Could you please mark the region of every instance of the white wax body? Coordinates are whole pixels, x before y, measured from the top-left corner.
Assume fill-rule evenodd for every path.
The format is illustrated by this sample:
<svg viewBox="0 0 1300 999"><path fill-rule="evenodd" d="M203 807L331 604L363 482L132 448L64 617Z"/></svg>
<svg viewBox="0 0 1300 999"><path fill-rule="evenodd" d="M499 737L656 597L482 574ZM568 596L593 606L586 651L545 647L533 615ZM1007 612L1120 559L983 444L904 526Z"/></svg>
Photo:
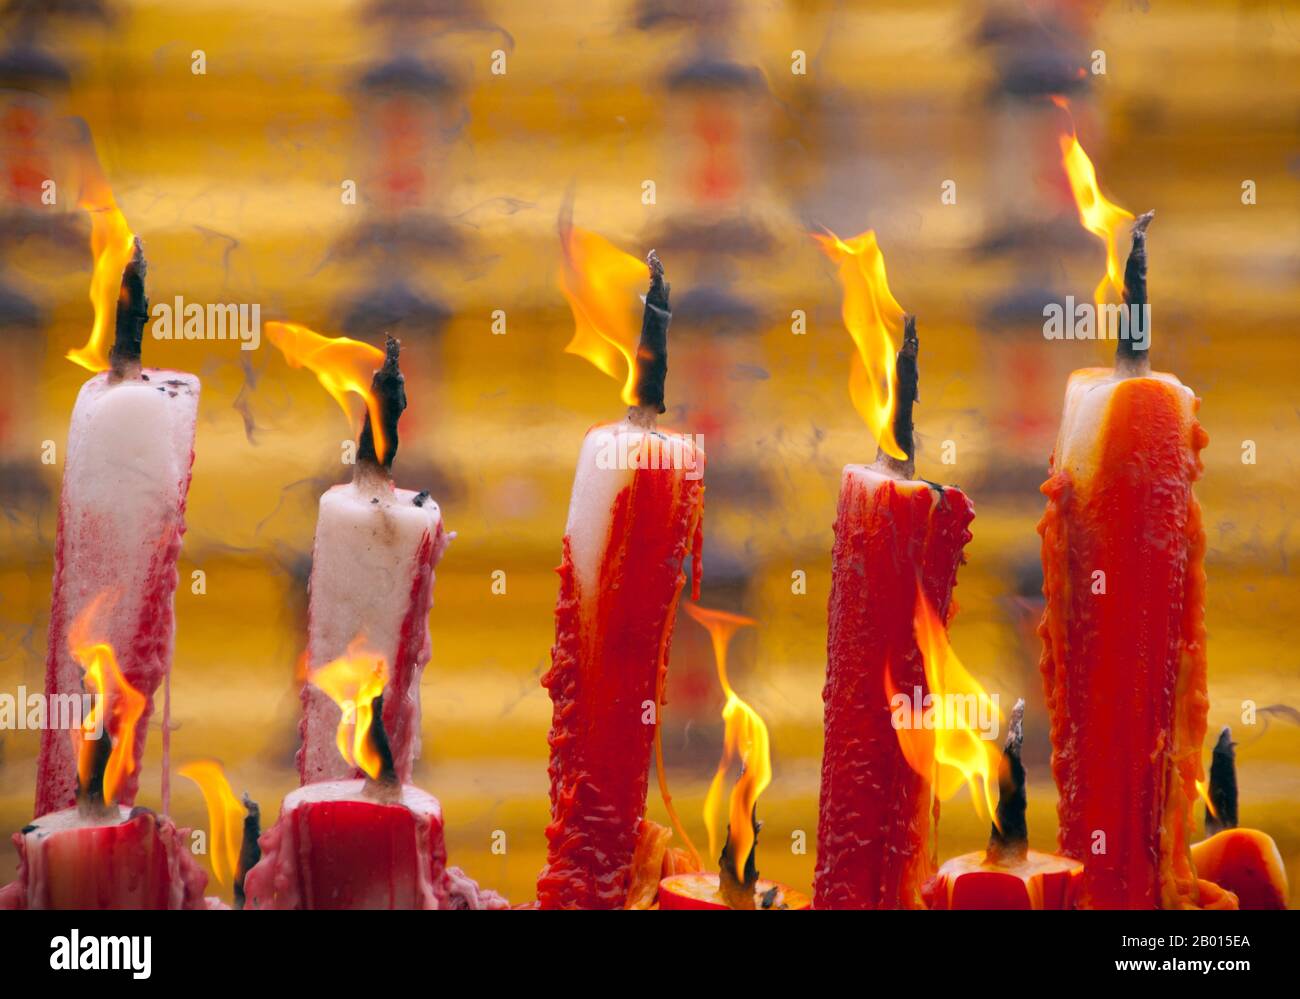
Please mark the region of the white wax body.
<svg viewBox="0 0 1300 999"><path fill-rule="evenodd" d="M82 691L82 670L68 648L73 624L95 599L103 597L86 637L112 645L125 678L135 688L151 697L171 666L174 632L173 601L186 500L192 465L200 381L191 374L146 368L138 377L112 382L108 373L97 374L82 386L71 417L61 498L47 661L47 694L79 695ZM76 788L74 756L67 731L43 732L36 815L73 804ZM123 804L132 804L138 781L133 774L118 797ZM137 725L137 760L144 743L151 707Z"/></svg>
<svg viewBox="0 0 1300 999"><path fill-rule="evenodd" d="M685 480L702 478L705 459L703 451L692 436L640 426L626 420L592 427L584 438L577 464L565 531L580 591L586 594L595 592L611 523L611 515L617 495L630 485L636 470L635 456L645 453L647 461L653 461L657 452L659 469L671 470L680 489Z"/></svg>
<svg viewBox="0 0 1300 999"><path fill-rule="evenodd" d="M432 651L427 621L432 604L432 571L449 542L438 504L425 495L380 482L364 485L354 482L331 488L321 497L310 578L308 668L316 669L346 655L353 642L360 638L365 649L384 656L389 673L383 713L399 779L408 781L419 750L419 683ZM335 737L342 711L325 694L309 684L303 690L304 711L299 765L302 782L352 778L357 772L339 755Z"/></svg>
<svg viewBox="0 0 1300 999"><path fill-rule="evenodd" d="M1057 471L1068 471L1077 487L1086 490L1097 464L1102 433L1108 422L1106 414L1117 387L1125 381L1135 377L1162 382L1175 388L1190 441L1190 429L1196 414L1195 394L1172 373L1154 372L1137 376L1118 374L1114 368L1088 368L1074 371L1067 382L1063 414L1055 450L1053 468Z"/></svg>

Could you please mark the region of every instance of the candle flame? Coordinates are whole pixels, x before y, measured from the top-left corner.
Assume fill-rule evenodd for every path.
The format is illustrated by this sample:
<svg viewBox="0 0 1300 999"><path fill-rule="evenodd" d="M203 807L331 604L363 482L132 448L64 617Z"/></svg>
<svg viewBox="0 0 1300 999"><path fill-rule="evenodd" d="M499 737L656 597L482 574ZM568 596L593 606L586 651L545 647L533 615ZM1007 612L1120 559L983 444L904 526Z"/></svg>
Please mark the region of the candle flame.
<svg viewBox="0 0 1300 999"><path fill-rule="evenodd" d="M850 394L854 405L866 423L882 451L899 460L908 458L895 439L893 424L897 392L896 354L902 339L904 312L888 288L884 261L875 232L870 230L845 241L827 229L825 234L812 234L828 257L838 266L838 278L843 290L842 319L857 349L850 362Z"/></svg>
<svg viewBox="0 0 1300 999"><path fill-rule="evenodd" d="M563 350L587 359L600 371L616 380L623 378L622 401L630 406L635 404L635 358L640 333L637 313L633 306L645 292L650 277L649 264L619 249L600 235L577 227L561 227L563 259L558 285L570 305L575 321L574 335Z"/></svg>
<svg viewBox="0 0 1300 999"><path fill-rule="evenodd" d="M114 650L110 644L95 637L95 622L108 595L100 593L75 619L69 631L70 652L83 670L83 684L94 699L92 709L72 733L81 787L86 789L91 779L98 733L111 740L112 747L103 777L103 797L106 804L114 803L123 781L136 771L135 732L149 700L128 683L119 667Z"/></svg>
<svg viewBox="0 0 1300 999"><path fill-rule="evenodd" d="M220 763L215 760L206 759L191 762L179 768L177 773L198 785L204 799L208 813L211 866L216 880L223 885L232 883L237 872L243 839L243 824L247 809L235 795Z"/></svg>
<svg viewBox="0 0 1300 999"><path fill-rule="evenodd" d="M770 784L772 775L769 732L763 720L730 686L727 674L727 653L730 639L739 628L758 624L754 619L731 613L687 604L684 609L710 633L720 683L726 699L722 712L725 733L723 753L705 799L704 820L708 831L710 856L718 856L720 852L720 817L725 779L733 763L739 761L741 774L732 790L727 811L729 853L737 880L743 882L745 863L755 843L753 816L757 799Z"/></svg>
<svg viewBox="0 0 1300 999"><path fill-rule="evenodd" d="M340 753L346 762L361 769L372 779L378 779L383 762L371 736L374 700L383 693L388 677L385 657L366 649L364 637L359 636L352 641L345 655L309 672L308 681L332 699L342 712L335 739Z"/></svg>
<svg viewBox="0 0 1300 999"><path fill-rule="evenodd" d="M267 338L280 350L291 367L306 368L314 373L321 384L356 426L359 437L363 413L358 413L350 404L349 393L359 396L369 417L376 455L386 454L386 444L378 399L372 389L373 373L384 364L385 354L380 348L346 337L327 337L299 324L284 322L268 322L265 327Z"/></svg>
<svg viewBox="0 0 1300 999"><path fill-rule="evenodd" d="M1197 792L1203 801L1209 814L1217 820L1218 814L1211 797L1208 783L1199 779L1195 779L1195 784Z"/></svg>
<svg viewBox="0 0 1300 999"><path fill-rule="evenodd" d="M997 782L1000 753L995 741L983 738L973 720L996 716L1001 721L1001 712L985 690L966 670L949 643L944 623L929 602L918 579L914 623L917 644L923 657L925 674L934 713L931 771L917 770L931 781L939 800L949 800L963 785L970 786L974 808L981 818L997 816L992 790ZM902 741L900 728L900 741L910 764L925 763L926 754L913 751L911 756Z"/></svg>
<svg viewBox="0 0 1300 999"><path fill-rule="evenodd" d="M66 358L91 372L105 371L110 367L107 350L110 331L114 329L123 272L132 257L135 239L106 182L98 174L98 166L87 164L90 175L78 203L80 208L90 213L93 266L89 294L94 313L92 331L85 346L67 351Z"/></svg>
<svg viewBox="0 0 1300 999"><path fill-rule="evenodd" d="M1080 221L1085 229L1102 239L1106 247L1106 271L1093 294L1098 305L1106 301L1108 287L1118 296L1123 296L1123 274L1117 246L1117 233L1122 225L1135 219L1133 214L1107 200L1101 193L1093 163L1078 141L1072 119L1070 132L1059 137L1062 161L1079 213ZM1052 101L1069 114L1069 103L1064 97L1054 96Z"/></svg>

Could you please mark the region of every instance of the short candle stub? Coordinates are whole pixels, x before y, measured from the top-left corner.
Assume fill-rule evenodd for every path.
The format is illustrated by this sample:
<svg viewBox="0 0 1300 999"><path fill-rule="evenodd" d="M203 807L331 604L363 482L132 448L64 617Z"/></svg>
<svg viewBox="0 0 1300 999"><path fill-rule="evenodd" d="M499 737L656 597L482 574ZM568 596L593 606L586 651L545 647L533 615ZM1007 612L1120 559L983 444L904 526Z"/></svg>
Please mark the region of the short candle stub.
<svg viewBox="0 0 1300 999"><path fill-rule="evenodd" d="M116 314L114 343L109 355L111 378L115 381L138 374L140 369L144 328L149 318L149 306L145 286L147 267L140 240L137 236L134 240L132 256L123 270Z"/></svg>
<svg viewBox="0 0 1300 999"><path fill-rule="evenodd" d="M913 408L919 397L919 370L918 366L919 344L915 315L907 314L904 318L904 336L902 348L896 356L896 392L892 426L895 441L907 457L900 460L878 448L875 466L892 477L907 480L915 477L915 444Z"/></svg>
<svg viewBox="0 0 1300 999"><path fill-rule="evenodd" d="M992 862L1004 864L1025 859L1028 851L1026 776L1022 760L1024 700L1020 699L1015 704L1009 722L1009 730L999 771L999 798L997 808L997 820L991 830L986 859Z"/></svg>
<svg viewBox="0 0 1300 999"><path fill-rule="evenodd" d="M1147 247L1147 229L1154 217L1154 211L1148 211L1135 220L1132 230L1132 244L1125 268L1123 299L1125 307L1121 316L1121 333L1116 346L1116 366L1128 374L1142 375L1150 371L1150 331L1147 318L1149 303L1147 285L1148 268ZM1146 345L1143 350L1134 345L1140 342Z"/></svg>
<svg viewBox="0 0 1300 999"><path fill-rule="evenodd" d="M629 419L638 424L653 426L656 417L666 411L664 399L667 370L667 336L671 318L669 299L670 286L665 279L664 266L653 249L646 258L652 280L646 296L640 340L636 356L636 377L634 387L636 403L629 411Z"/></svg>
<svg viewBox="0 0 1300 999"><path fill-rule="evenodd" d="M398 448L398 421L407 404L404 382L399 363L401 345L399 340L386 334L385 357L383 364L375 373L372 380L372 390L377 400L384 441L384 455L376 455L371 415L368 409L358 443L357 468L381 468L387 477Z"/></svg>
<svg viewBox="0 0 1300 999"><path fill-rule="evenodd" d="M242 798L246 813L237 870L234 881L234 899L236 909L244 909L246 901L244 887L246 875L261 860L261 851L259 842L260 832L260 809L258 805L246 792Z"/></svg>
<svg viewBox="0 0 1300 999"><path fill-rule="evenodd" d="M1209 777L1209 791L1210 807L1206 809L1205 824L1206 833L1211 836L1227 829L1236 828L1238 824L1238 788L1235 761L1235 744L1232 740L1230 727L1223 727L1212 753Z"/></svg>

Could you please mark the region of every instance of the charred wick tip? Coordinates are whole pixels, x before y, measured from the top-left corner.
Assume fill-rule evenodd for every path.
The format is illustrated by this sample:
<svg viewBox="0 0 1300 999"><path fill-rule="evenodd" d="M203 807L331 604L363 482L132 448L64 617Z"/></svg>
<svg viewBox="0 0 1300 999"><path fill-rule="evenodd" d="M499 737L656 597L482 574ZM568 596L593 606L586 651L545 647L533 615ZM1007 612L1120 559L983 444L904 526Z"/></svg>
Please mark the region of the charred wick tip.
<svg viewBox="0 0 1300 999"><path fill-rule="evenodd" d="M234 881L234 897L236 909L243 909L246 901L244 887L246 875L260 861L261 853L259 841L260 833L260 807L246 792L243 797L243 803L246 810L238 867Z"/></svg>
<svg viewBox="0 0 1300 999"><path fill-rule="evenodd" d="M663 414L666 410L664 399L667 370L667 336L671 318L669 299L670 285L666 282L664 268L655 251L651 250L647 257L651 280L646 297L640 341L636 358L636 377L634 389L637 407L655 414Z"/></svg>
<svg viewBox="0 0 1300 999"><path fill-rule="evenodd" d="M381 694L373 700L370 730L371 740L380 759L380 773L375 779L378 783L395 787L398 783L393 756L383 721L383 695Z"/></svg>
<svg viewBox="0 0 1300 999"><path fill-rule="evenodd" d="M1132 225L1132 244L1125 268L1123 299L1127 307L1122 314L1123 327L1116 348L1117 361L1148 364L1151 331L1147 319L1149 302L1147 285L1148 263L1146 242L1147 230L1156 213L1152 210L1140 215ZM1141 349L1134 345L1145 344Z"/></svg>
<svg viewBox="0 0 1300 999"><path fill-rule="evenodd" d="M997 821L991 829L988 851L990 859L1002 862L1024 858L1028 851L1026 775L1022 760L1024 700L1020 698L1014 707L1009 722L1008 736L999 770L999 798L997 808Z"/></svg>
<svg viewBox="0 0 1300 999"><path fill-rule="evenodd" d="M104 795L104 783L106 771L112 750L112 741L106 729L93 742L93 754L89 777L84 786L78 781L77 801L82 812L101 812L108 808Z"/></svg>
<svg viewBox="0 0 1300 999"><path fill-rule="evenodd" d="M114 377L121 378L140 365L144 328L149 316L149 305L146 293L145 282L147 267L140 240L137 236L134 240L132 256L125 267L122 275L116 313L114 343L109 356L110 368Z"/></svg>
<svg viewBox="0 0 1300 999"><path fill-rule="evenodd" d="M358 463L382 467L386 472L390 470L398 448L398 422L407 405L404 382L399 363L401 345L399 340L386 333L385 360L372 378L372 391L376 397L385 444L383 456L376 454L375 444L370 412L367 411L361 434L358 440Z"/></svg>
<svg viewBox="0 0 1300 999"><path fill-rule="evenodd" d="M1232 740L1230 728L1226 727L1221 731L1212 753L1209 780L1209 797L1212 808L1207 808L1205 822L1206 833L1212 835L1223 830L1238 827L1238 788L1235 764L1235 744Z"/></svg>
<svg viewBox="0 0 1300 999"><path fill-rule="evenodd" d="M904 318L904 334L903 345L896 358L896 373L898 388L897 403L894 414L893 427L896 441L911 462L915 459L913 408L919 397L919 373L918 364L919 344L915 315L907 314Z"/></svg>
<svg viewBox="0 0 1300 999"><path fill-rule="evenodd" d="M754 838L743 868L743 881L736 878L734 859L731 854L731 830L729 824L719 858L719 893L730 908L736 910L752 910L756 908L755 899L755 890L758 879L758 872L756 866L756 851L761 824L757 821L756 806L750 814Z"/></svg>

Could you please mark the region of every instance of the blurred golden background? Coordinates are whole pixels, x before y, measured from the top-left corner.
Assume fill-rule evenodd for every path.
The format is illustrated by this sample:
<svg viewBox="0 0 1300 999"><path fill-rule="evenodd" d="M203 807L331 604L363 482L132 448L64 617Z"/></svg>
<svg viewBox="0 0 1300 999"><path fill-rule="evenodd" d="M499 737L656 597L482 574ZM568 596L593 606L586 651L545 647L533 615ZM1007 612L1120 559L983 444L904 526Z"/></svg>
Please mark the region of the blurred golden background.
<svg viewBox="0 0 1300 999"><path fill-rule="evenodd" d="M1106 195L1131 211L1157 210L1150 240L1155 362L1197 390L1210 439L1200 491L1209 536L1210 740L1228 723L1238 739L1242 821L1277 838L1295 891L1300 878L1300 750L1296 649L1300 407L1294 390L1300 241L1300 11L1287 2L763 2L604 0L558 6L509 0L283 4L220 2L91 4L10 4L2 72L5 235L0 240L0 693L42 689L61 459L72 405L85 373L62 357L89 335L89 226L68 178L54 207L40 204L40 181L72 172L57 138L65 115L85 118L120 206L146 248L152 301L259 303L262 316L376 341L386 328L403 338L409 401L395 473L399 486L431 489L457 537L437 571L418 782L443 801L450 861L518 903L531 899L546 848L548 700L538 681L549 662L558 561L574 461L585 429L622 413L617 384L564 350L573 322L557 287L557 213L571 190L576 221L639 255L657 246L675 296L666 423L703 435L709 458L703 602L758 618L733 644L731 682L771 725L776 777L761 801L760 872L807 891L814 871L831 530L841 467L876 451L848 398L849 341L833 271L806 232L878 230L895 297L920 319L919 475L962 485L978 508L950 639L967 667L1008 705L1026 696L1031 836L1040 850L1055 847L1055 801L1034 629L1040 606L1036 519L1067 372L1106 360L1103 346L1042 338L1042 302L1090 295L1104 266L1101 244L1079 227L1055 144L1064 120L1045 94L1065 91ZM295 781L296 663L304 642L307 573L318 496L347 473L338 460L348 421L309 373L290 369L273 347L145 339L145 364L195 371L204 382L179 592L172 694L173 764L215 756L272 820ZM698 843L702 798L721 749L721 698L704 629L681 615L669 675L665 744L674 798ZM31 818L37 733L0 731L0 829L17 830ZM940 856L976 849L988 835L963 793L942 809ZM207 826L198 789L174 778L170 810L181 824ZM161 776L156 715L139 802L158 806ZM60 465L41 464L44 441L57 443ZM955 442L956 464L940 464L942 442ZM1241 722L1246 701L1262 709L1254 726ZM16 858L4 840L0 879Z"/></svg>

